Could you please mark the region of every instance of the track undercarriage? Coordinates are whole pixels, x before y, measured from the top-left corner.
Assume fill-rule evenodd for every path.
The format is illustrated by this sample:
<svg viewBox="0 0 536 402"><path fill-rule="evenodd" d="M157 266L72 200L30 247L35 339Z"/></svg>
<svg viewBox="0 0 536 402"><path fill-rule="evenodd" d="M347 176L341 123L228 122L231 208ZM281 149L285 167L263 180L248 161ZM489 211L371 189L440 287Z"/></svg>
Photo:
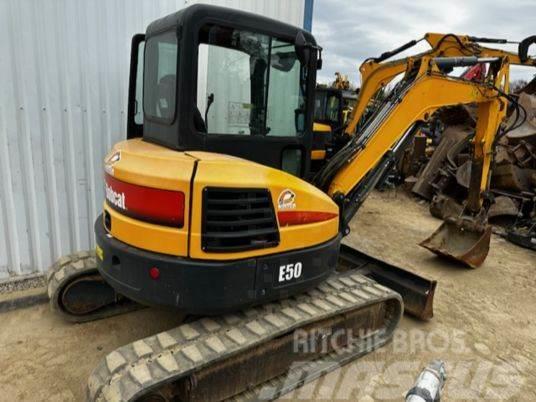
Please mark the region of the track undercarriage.
<svg viewBox="0 0 536 402"><path fill-rule="evenodd" d="M238 400L274 399L385 344L390 340L403 312L403 303L400 294L359 273L365 265L364 257L349 259L347 248L343 248L347 257L344 261L344 272L336 272L325 282L316 288L298 296L231 314L214 317L190 317L181 326L126 345L112 352L102 360L89 378L87 396L89 401L126 401L223 400L231 398ZM48 275L51 306L68 320L74 322L84 322L111 316L143 307L114 292L98 274L96 256L91 252L82 252L61 259L52 267ZM427 308L432 307L429 299Z"/></svg>

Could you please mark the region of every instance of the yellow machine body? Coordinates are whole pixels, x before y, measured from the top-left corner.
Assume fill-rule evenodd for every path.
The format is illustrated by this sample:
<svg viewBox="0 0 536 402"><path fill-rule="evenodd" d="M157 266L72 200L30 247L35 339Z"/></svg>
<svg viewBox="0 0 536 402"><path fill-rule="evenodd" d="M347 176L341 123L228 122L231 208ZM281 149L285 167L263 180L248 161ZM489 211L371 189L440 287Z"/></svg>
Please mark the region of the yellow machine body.
<svg viewBox="0 0 536 402"><path fill-rule="evenodd" d="M232 156L203 152L179 152L138 139L133 139L117 143L105 160L109 161L114 154L121 153L120 160L111 165L107 162L106 171L116 179L126 183L165 190L179 191L185 194L184 224L180 229L146 222L126 216L110 206L108 202L104 202L104 210L110 214L112 220L110 234L115 238L125 243L144 250L165 254L196 259L219 260L234 260L285 252L309 247L323 243L338 236L338 207L326 194L312 185L296 177L285 172ZM280 240L278 246L252 250L220 253L203 251L201 243L202 201L202 190L207 187L229 187L236 188L268 188L276 214L283 211L322 213L331 218L317 222L284 226L278 221ZM282 206L279 198L288 189L294 194L293 204Z"/></svg>

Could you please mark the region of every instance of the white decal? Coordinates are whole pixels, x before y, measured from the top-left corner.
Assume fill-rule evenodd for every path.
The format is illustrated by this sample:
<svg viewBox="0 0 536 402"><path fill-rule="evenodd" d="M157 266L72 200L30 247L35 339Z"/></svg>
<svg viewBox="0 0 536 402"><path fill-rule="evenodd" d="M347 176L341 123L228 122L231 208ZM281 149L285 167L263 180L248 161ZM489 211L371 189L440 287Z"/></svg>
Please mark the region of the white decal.
<svg viewBox="0 0 536 402"><path fill-rule="evenodd" d="M106 183L105 186L106 199L113 205L121 209L126 210L126 202L125 195L123 192L119 193L115 191L114 190L113 188Z"/></svg>
<svg viewBox="0 0 536 402"><path fill-rule="evenodd" d="M278 199L278 208L281 209L295 209L296 207L296 196L294 192L291 190L287 189L283 191L282 191Z"/></svg>
<svg viewBox="0 0 536 402"><path fill-rule="evenodd" d="M302 262L296 262L295 264L291 264L283 265L279 267L279 275L278 280L280 283L294 279L298 279L302 273Z"/></svg>

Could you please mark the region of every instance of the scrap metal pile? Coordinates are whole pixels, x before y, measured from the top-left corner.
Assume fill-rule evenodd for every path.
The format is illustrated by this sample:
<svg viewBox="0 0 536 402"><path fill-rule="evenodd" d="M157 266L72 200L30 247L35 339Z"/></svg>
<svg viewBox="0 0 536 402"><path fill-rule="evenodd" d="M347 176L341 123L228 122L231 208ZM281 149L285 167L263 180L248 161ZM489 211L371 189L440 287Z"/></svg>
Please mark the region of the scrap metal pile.
<svg viewBox="0 0 536 402"><path fill-rule="evenodd" d="M489 192L487 199L489 208L488 213L489 222L493 224L495 233L502 235L510 241L524 247L536 250L536 78L513 96L517 99L517 106L511 109L509 118L505 125L505 135L499 137L496 145ZM443 220L462 215L468 194L471 165L471 143L475 128L474 109L470 106L460 106L439 110L421 135L416 137L412 147L408 149L398 165L398 177L405 179L406 187L415 194L429 201L431 214Z"/></svg>

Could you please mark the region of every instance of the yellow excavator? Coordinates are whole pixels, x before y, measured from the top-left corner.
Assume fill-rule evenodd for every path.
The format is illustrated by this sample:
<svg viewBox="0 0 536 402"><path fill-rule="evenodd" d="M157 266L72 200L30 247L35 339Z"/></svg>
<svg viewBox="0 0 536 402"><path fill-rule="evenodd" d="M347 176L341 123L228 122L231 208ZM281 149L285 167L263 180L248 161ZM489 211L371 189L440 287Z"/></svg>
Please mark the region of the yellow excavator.
<svg viewBox="0 0 536 402"><path fill-rule="evenodd" d="M310 32L257 15L208 5L194 5L151 23L144 34L133 36L131 57L127 140L117 143L104 160L105 199L102 215L95 221L96 251L63 256L48 272L48 289L52 308L70 321L83 322L135 309L135 304L165 306L191 315L183 325L134 342L109 353L99 364L88 379L87 396L90 401L172 401L176 400L273 399L390 341L403 310L402 296L390 289L399 285L390 268L383 265L384 286L363 273L379 264L358 254L349 254L339 245L353 215L423 122L443 105L478 103L472 182L479 182L478 191L471 195L469 212L478 213L487 184L491 152L508 105L508 70L511 63L535 64L533 59L505 52L482 56L474 39L465 36L437 35L436 47L445 46L445 54L424 54L404 60L404 77L358 133L354 133L313 175L311 171L312 132L316 71L321 65L321 49ZM470 82L448 76L445 71L454 66L488 62L490 69L485 82ZM448 50L457 46L462 48L463 57ZM358 111L346 131L352 132Z"/></svg>

